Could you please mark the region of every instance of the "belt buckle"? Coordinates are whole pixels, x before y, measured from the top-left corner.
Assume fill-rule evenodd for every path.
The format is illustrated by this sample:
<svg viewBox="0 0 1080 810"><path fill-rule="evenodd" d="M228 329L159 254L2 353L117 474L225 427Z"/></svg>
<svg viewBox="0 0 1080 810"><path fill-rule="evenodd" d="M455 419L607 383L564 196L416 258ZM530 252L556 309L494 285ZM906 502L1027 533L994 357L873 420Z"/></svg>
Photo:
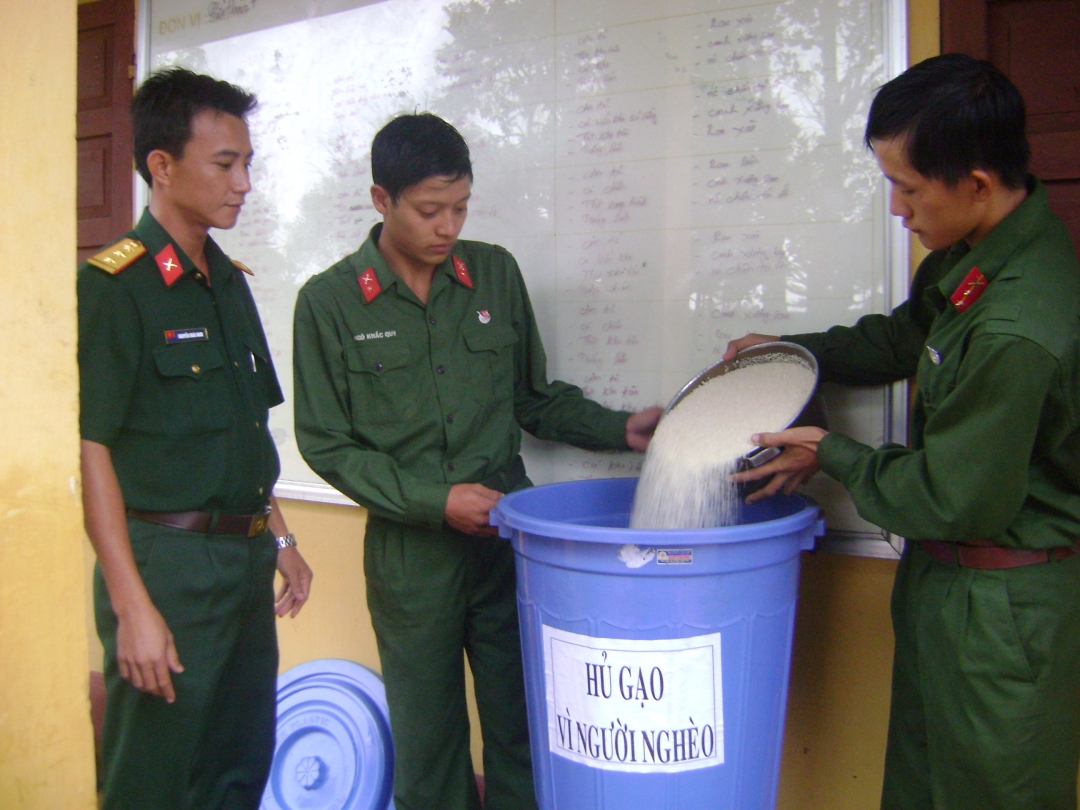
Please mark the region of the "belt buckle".
<svg viewBox="0 0 1080 810"><path fill-rule="evenodd" d="M253 516L247 536L250 537L255 537L265 532L267 529L272 509L269 504L264 506L261 512Z"/></svg>

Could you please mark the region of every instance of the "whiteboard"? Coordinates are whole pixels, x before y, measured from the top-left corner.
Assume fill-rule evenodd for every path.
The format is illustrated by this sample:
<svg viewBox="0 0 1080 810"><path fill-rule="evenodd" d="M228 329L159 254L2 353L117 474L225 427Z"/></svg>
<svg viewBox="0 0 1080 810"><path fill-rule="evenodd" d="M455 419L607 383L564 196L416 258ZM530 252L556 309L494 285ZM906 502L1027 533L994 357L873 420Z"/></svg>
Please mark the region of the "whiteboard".
<svg viewBox="0 0 1080 810"><path fill-rule="evenodd" d="M814 331L894 307L907 291L906 241L890 226L881 174L861 141L874 89L904 67L903 5L882 0L666 0L384 0L380 3L343 0L143 0L140 71L178 64L227 79L257 93L260 104L249 120L256 155L251 192L237 228L213 234L227 252L256 270L252 285L287 399L291 401L291 321L296 292L307 279L356 249L379 218L370 201L369 145L375 132L395 114L428 109L457 125L472 147L475 181L463 238L499 243L514 253L525 275L549 358L549 375L579 384L589 396L613 408L636 410L665 402L699 371L719 359L728 341L749 331L784 333ZM827 390L832 426L873 445L905 438L902 389ZM638 473L642 457L627 453L591 453L525 438L526 467L535 482ZM275 409L270 425L283 462L278 495L349 503L311 472L296 450L289 404ZM810 489L827 510L831 535L857 541L886 539L881 530L861 520L840 486L820 475Z"/></svg>

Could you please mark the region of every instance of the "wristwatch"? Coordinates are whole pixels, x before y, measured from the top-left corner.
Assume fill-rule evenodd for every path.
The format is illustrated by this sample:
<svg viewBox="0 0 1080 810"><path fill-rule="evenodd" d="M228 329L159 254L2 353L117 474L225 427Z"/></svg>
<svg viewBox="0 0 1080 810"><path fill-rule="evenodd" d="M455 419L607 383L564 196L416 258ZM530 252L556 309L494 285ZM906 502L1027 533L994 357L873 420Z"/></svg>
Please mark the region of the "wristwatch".
<svg viewBox="0 0 1080 810"><path fill-rule="evenodd" d="M276 538L276 542L278 549L284 549L290 547L297 547L296 537L292 532Z"/></svg>

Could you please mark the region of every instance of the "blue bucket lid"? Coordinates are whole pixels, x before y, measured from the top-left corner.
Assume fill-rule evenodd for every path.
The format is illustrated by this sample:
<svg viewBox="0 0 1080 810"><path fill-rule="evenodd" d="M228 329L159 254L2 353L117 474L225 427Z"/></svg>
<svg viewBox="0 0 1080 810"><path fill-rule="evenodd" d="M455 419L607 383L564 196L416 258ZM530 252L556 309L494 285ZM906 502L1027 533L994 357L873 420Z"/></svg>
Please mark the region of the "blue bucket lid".
<svg viewBox="0 0 1080 810"><path fill-rule="evenodd" d="M384 685L379 675L355 662L339 659L323 659L307 662L282 673L278 679L278 706L276 748L270 775L262 800L261 810L391 810L394 757Z"/></svg>

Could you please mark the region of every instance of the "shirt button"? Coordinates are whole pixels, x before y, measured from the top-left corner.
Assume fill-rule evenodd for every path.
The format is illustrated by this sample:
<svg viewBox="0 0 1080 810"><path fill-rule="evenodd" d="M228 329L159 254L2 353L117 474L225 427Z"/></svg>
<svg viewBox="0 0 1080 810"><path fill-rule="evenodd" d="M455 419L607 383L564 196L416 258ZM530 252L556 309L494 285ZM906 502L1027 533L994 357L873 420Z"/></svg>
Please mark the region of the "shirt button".
<svg viewBox="0 0 1080 810"><path fill-rule="evenodd" d="M454 421L454 415L452 414L448 414L446 418L447 423L453 423Z"/></svg>
<svg viewBox="0 0 1080 810"><path fill-rule="evenodd" d="M198 375L201 371L201 367L197 364L193 364L191 367L192 372Z"/></svg>
<svg viewBox="0 0 1080 810"><path fill-rule="evenodd" d="M428 320L431 325L435 325L436 323L436 318L433 316L429 316Z"/></svg>
<svg viewBox="0 0 1080 810"><path fill-rule="evenodd" d="M201 281L203 278L203 274L200 272L196 271L194 274L194 278Z"/></svg>
<svg viewBox="0 0 1080 810"><path fill-rule="evenodd" d="M454 472L455 468L455 464L452 462L448 462L447 467L448 471Z"/></svg>
<svg viewBox="0 0 1080 810"><path fill-rule="evenodd" d="M444 366L440 365L436 367L436 372L439 374L444 374L445 372Z"/></svg>
<svg viewBox="0 0 1080 810"><path fill-rule="evenodd" d="M257 421L254 423L254 427L257 429L261 428L260 427L260 423L261 422Z"/></svg>
<svg viewBox="0 0 1080 810"><path fill-rule="evenodd" d="M264 489L263 487L259 487L258 490L258 494L261 495L264 493Z"/></svg>
<svg viewBox="0 0 1080 810"><path fill-rule="evenodd" d="M234 367L239 368L239 363L236 361L233 362Z"/></svg>
<svg viewBox="0 0 1080 810"><path fill-rule="evenodd" d="M374 369L377 373L383 369L383 364L380 362L376 362L374 365Z"/></svg>

